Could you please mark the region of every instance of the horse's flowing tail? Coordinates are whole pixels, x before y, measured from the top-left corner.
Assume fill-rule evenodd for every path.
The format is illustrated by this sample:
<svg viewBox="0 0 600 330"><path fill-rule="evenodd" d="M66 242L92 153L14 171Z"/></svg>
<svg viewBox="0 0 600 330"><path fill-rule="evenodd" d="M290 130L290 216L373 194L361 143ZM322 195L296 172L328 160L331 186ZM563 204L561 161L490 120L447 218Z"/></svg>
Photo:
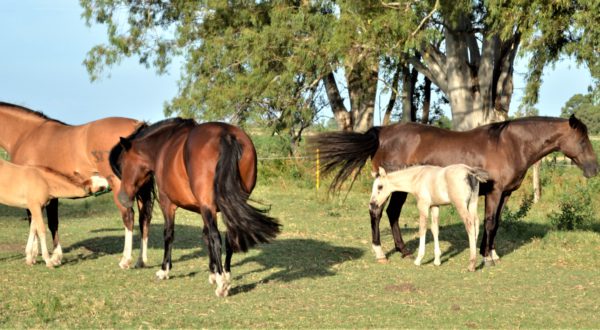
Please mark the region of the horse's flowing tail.
<svg viewBox="0 0 600 330"><path fill-rule="evenodd" d="M227 230L227 238L234 252L245 252L251 247L259 243L266 243L275 238L280 231L280 225L277 220L266 215L264 211L256 208L248 204L250 192L246 192L242 185L238 164L242 155L242 146L233 135L225 134L221 137L220 156L217 164L214 182L215 199L218 207L222 214Z"/></svg>
<svg viewBox="0 0 600 330"><path fill-rule="evenodd" d="M373 156L379 147L379 134L381 127L373 127L364 133L344 132L323 133L309 139L309 147L316 153L318 151L321 167L320 169L324 176L333 172L336 168L340 168L333 180L328 191L332 192L339 191L343 183L357 169L352 178L352 183L354 182L359 172L364 166L369 158Z"/></svg>

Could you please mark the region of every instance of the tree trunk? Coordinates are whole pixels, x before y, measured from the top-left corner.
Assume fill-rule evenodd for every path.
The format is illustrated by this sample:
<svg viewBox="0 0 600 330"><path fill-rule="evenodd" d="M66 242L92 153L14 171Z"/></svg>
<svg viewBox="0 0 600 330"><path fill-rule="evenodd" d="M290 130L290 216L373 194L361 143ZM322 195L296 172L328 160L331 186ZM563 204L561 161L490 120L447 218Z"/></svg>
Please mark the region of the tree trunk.
<svg viewBox="0 0 600 330"><path fill-rule="evenodd" d="M382 126L391 125L391 118L392 112L396 103L397 97L397 90L400 88L399 83L402 65L400 63L397 67L391 82L392 84L390 99L386 108L382 122Z"/></svg>
<svg viewBox="0 0 600 330"><path fill-rule="evenodd" d="M377 89L378 73L377 67L371 69L364 61L358 63L348 72L347 77L349 91L352 110L351 112L353 121L353 131L358 132L364 132L373 126L373 121L375 105L375 98Z"/></svg>
<svg viewBox="0 0 600 330"><path fill-rule="evenodd" d="M325 76L323 80L328 98L331 106L334 117L337 123L339 128L343 131L353 131L353 119L349 111L347 111L344 105L343 99L341 97L335 78L334 74L335 73L331 72Z"/></svg>
<svg viewBox="0 0 600 330"><path fill-rule="evenodd" d="M431 80L426 77L425 76L424 85L424 92L423 90L424 96L422 110L422 114L421 123L426 124L430 123L429 122L430 107L431 97Z"/></svg>

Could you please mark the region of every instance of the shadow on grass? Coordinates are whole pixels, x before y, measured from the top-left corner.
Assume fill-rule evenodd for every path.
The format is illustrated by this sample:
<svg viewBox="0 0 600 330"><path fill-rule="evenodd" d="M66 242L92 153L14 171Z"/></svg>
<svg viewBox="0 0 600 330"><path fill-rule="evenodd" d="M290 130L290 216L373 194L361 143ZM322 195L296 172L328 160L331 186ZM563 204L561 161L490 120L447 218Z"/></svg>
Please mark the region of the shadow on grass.
<svg viewBox="0 0 600 330"><path fill-rule="evenodd" d="M529 242L534 238L544 238L546 234L552 230L552 226L543 224L520 221L502 222L495 239L496 250L500 257L507 255L518 249ZM445 225L440 225L439 241L451 244L448 248L443 249L441 259L442 264L451 258L469 249L468 238L464 225L460 223ZM413 254L412 259L416 255L419 244L419 238L417 237L406 242L406 245ZM425 257L422 264L433 263L433 247L428 245L426 248ZM382 229L382 240L388 240L392 241L390 228ZM418 231L416 228L401 228L403 235L411 234ZM484 228L481 225L479 233L477 245L477 251L478 255ZM433 243L433 238L429 226L426 239L427 243ZM392 249L385 254L389 258L396 250ZM465 259L465 264L467 263L467 259Z"/></svg>
<svg viewBox="0 0 600 330"><path fill-rule="evenodd" d="M361 258L364 253L363 249L332 245L327 242L310 239L279 239L270 244L258 246L259 255L247 257L231 265L235 275L235 268L248 263L258 263L260 267L249 272L237 275L238 279L246 275L277 269L273 272L258 282L233 287L229 293L233 295L253 290L257 285L269 283L270 281L289 282L305 278L315 278L335 275L337 273L331 268L345 262Z"/></svg>

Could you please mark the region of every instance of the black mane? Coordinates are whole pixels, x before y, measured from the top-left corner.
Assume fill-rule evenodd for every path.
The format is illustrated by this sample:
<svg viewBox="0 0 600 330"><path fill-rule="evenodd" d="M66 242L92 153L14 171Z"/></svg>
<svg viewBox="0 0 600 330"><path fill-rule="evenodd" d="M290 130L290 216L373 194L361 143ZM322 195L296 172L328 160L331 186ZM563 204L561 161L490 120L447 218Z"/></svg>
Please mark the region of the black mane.
<svg viewBox="0 0 600 330"><path fill-rule="evenodd" d="M68 126L72 126L68 124L56 119L49 117L43 113L39 111L34 110L21 106L5 102L0 101L0 107L6 107L25 112L46 120L55 122Z"/></svg>

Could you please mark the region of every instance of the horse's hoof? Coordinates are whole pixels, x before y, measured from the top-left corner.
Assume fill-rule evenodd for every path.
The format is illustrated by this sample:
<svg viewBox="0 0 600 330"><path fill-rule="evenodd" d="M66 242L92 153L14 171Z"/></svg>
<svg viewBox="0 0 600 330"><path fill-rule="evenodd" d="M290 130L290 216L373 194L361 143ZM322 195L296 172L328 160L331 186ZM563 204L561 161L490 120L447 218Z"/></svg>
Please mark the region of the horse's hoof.
<svg viewBox="0 0 600 330"><path fill-rule="evenodd" d="M131 259L122 258L120 262L119 263L119 267L124 270L129 269L131 264Z"/></svg>
<svg viewBox="0 0 600 330"><path fill-rule="evenodd" d="M378 258L377 261L378 263L383 264L388 264L389 262L390 261L386 258Z"/></svg>
<svg viewBox="0 0 600 330"><path fill-rule="evenodd" d="M419 260L415 260L414 263L414 265L419 266L421 266L421 261Z"/></svg>
<svg viewBox="0 0 600 330"><path fill-rule="evenodd" d="M210 273L208 278L208 282L212 285L216 284L216 274L214 273Z"/></svg>
<svg viewBox="0 0 600 330"><path fill-rule="evenodd" d="M46 263L46 267L50 269L53 269L54 268L54 264L50 261L47 261Z"/></svg>
<svg viewBox="0 0 600 330"><path fill-rule="evenodd" d="M228 295L229 289L229 285L227 284L222 287L217 287L217 289L215 291L216 296L219 297L227 297Z"/></svg>
<svg viewBox="0 0 600 330"><path fill-rule="evenodd" d="M157 271L156 274L157 279L162 280L164 280L169 279L168 272L161 269L162 270Z"/></svg>
<svg viewBox="0 0 600 330"><path fill-rule="evenodd" d="M139 259L138 260L135 265L135 268L145 268L146 264L143 260Z"/></svg>
<svg viewBox="0 0 600 330"><path fill-rule="evenodd" d="M439 260L434 260L434 265L436 266L440 266L441 265L441 261Z"/></svg>
<svg viewBox="0 0 600 330"><path fill-rule="evenodd" d="M490 258L484 258L484 263L485 267L492 267L496 265L494 260Z"/></svg>
<svg viewBox="0 0 600 330"><path fill-rule="evenodd" d="M26 264L29 266L31 266L36 263L35 259L26 259Z"/></svg>

